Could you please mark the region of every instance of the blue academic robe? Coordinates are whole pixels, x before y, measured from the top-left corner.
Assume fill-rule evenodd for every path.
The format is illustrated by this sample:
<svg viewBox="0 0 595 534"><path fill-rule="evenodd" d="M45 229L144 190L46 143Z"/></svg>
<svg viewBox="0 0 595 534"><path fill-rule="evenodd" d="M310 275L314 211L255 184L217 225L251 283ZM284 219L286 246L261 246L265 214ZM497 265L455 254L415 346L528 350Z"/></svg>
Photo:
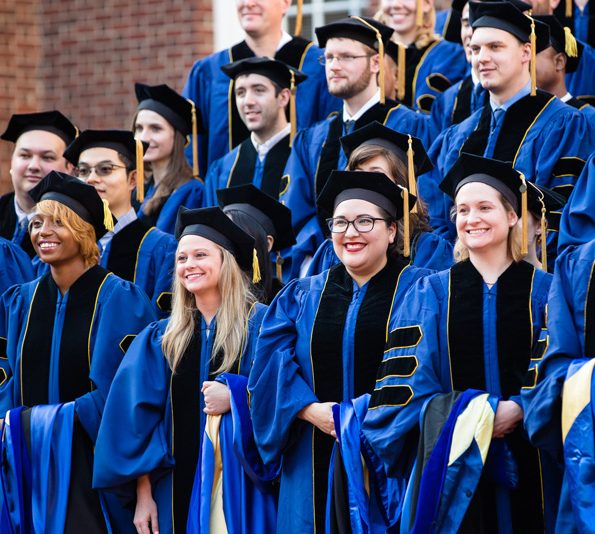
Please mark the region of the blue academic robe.
<svg viewBox="0 0 595 534"><path fill-rule="evenodd" d="M30 258L23 249L4 238L0 237L0 295L12 285L19 284L32 280L34 276Z"/></svg>
<svg viewBox="0 0 595 534"><path fill-rule="evenodd" d="M477 389L520 404L520 391L530 364L531 353L545 322L545 308L551 276L525 262L513 263L490 289L469 260L457 264L448 270L428 276L410 289L402 305L390 319L388 342L363 427L364 437L384 463L389 476L406 476L403 470L404 459L411 454L411 445L407 446L407 441L418 426L423 405L435 394ZM514 492L500 486L496 488L496 505L486 517L505 529L513 524L523 531L524 520L533 525L543 524L539 464L536 450L532 449L518 429L507 440L519 466L519 486Z"/></svg>
<svg viewBox="0 0 595 534"><path fill-rule="evenodd" d="M448 268L454 263L453 248L450 242L434 233L430 232L421 232L413 239L410 263L415 266L435 271L440 271ZM320 273L341 262L334 251L331 238L327 238L318 249L313 257L311 262L308 267L307 276L312 276Z"/></svg>
<svg viewBox="0 0 595 534"><path fill-rule="evenodd" d="M189 506L200 447L200 441L205 427L204 400L200 390L203 381L215 379L214 372L218 364L213 358L212 349L215 336L216 318L211 324L210 335L207 335L207 324L197 312L198 327L186 353L173 376L161 347L161 342L168 320L152 323L139 334L130 347L117 373L107 401L104 422L99 431L95 452L94 487L118 494L125 501L133 504L136 493L136 481L141 475L150 474L153 496L157 504L160 533L185 532ZM247 376L253 359L257 335L266 306L256 303L250 314L246 344L242 355L233 371Z"/></svg>
<svg viewBox="0 0 595 534"><path fill-rule="evenodd" d="M122 278L133 282L145 292L153 305L157 317L164 317L168 315L171 307L173 273L177 243L173 236L154 227L150 227L141 220L137 219L115 234L102 254L100 265Z"/></svg>
<svg viewBox="0 0 595 534"><path fill-rule="evenodd" d="M274 198L278 198L281 188L283 172L290 153L289 134L277 143L267 154L263 161L260 160L252 141L248 139L221 158L211 164L205 179L204 207L218 206L216 190L241 185L252 184Z"/></svg>
<svg viewBox="0 0 595 534"><path fill-rule="evenodd" d="M454 84L469 74L469 66L462 46L439 38L424 48L419 49L414 45L410 45L406 50L406 60L405 67L406 75L404 103L414 110L429 113L436 98Z"/></svg>
<svg viewBox="0 0 595 534"><path fill-rule="evenodd" d="M31 258L36 254L29 237L27 225L19 226L18 217L15 208L15 193L11 192L0 197L0 236L8 240L21 247Z"/></svg>
<svg viewBox="0 0 595 534"><path fill-rule="evenodd" d="M205 176L211 163L220 158L248 137L248 132L237 111L233 89L233 81L221 71L221 66L255 55L244 40L243 41L228 49L222 50L197 61L191 69L183 91L183 96L194 101L201 116L206 133L199 136L198 148L201 173ZM295 37L275 53L275 59L282 61L303 72L309 77L298 86L296 94L297 122L298 129L305 128L324 118L331 112L339 109L341 102L328 93L324 69L319 63L319 57L323 52L316 45L302 38ZM187 156L191 159L191 152L187 150Z"/></svg>
<svg viewBox="0 0 595 534"><path fill-rule="evenodd" d="M573 6L572 16L567 19L565 15L566 3L561 1L555 9L554 13L558 18L563 26L569 27L577 40L595 47L595 16L590 5L588 1L582 10L576 5Z"/></svg>
<svg viewBox="0 0 595 534"><path fill-rule="evenodd" d="M293 142L292 150L285 169L280 199L292 212L292 223L296 237L297 244L282 252L283 260L283 280L289 280L298 276L301 264L307 256L312 256L323 241L325 234L317 213L316 198L322 190L331 171L335 169L344 169L348 163L338 139L346 134L342 119L342 113L338 113L298 133ZM429 131L429 123L424 116L412 111L402 104L387 100L385 105L377 104L371 107L356 122L353 129L357 129L376 120L397 131L424 139Z"/></svg>
<svg viewBox="0 0 595 534"><path fill-rule="evenodd" d="M580 60L575 71L566 74L566 85L569 92L579 99L586 98L592 101L595 97L595 77L593 74L593 66L595 63L595 48L591 45L581 42L578 48L582 47Z"/></svg>
<svg viewBox="0 0 595 534"><path fill-rule="evenodd" d="M587 157L593 149L586 130L585 119L578 111L564 104L554 96L538 90L536 97L526 95L508 108L499 129L490 134L492 113L489 103L461 123L450 127L441 134L431 146L429 154L434 164L434 169L418 178L418 190L421 197L426 201L430 215L430 223L436 232L454 241L456 232L450 217L452 200L439 190L438 185L453 166L461 151L514 163L514 167L523 173L528 180L556 191L568 197Z"/></svg>
<svg viewBox="0 0 595 534"><path fill-rule="evenodd" d="M156 226L159 230L173 235L175 231L175 225L178 211L180 206L188 208L202 208L204 185L200 179L191 179L174 191L165 201L157 213L149 215L145 215L142 210L147 201L154 195L155 191L154 184L151 184L146 192L144 201L141 205L137 214L141 219L151 226Z"/></svg>
<svg viewBox="0 0 595 534"><path fill-rule="evenodd" d="M272 303L264 319L248 384L255 439L264 463L282 462L277 528L277 532L324 532L327 489L327 475L334 439L296 417L301 410L312 403L346 401L371 391L386 340L386 322L392 309L400 307L405 290L427 271L410 266L402 259L391 259L386 266L365 285L358 287L341 264L317 276L294 280L284 287Z"/></svg>

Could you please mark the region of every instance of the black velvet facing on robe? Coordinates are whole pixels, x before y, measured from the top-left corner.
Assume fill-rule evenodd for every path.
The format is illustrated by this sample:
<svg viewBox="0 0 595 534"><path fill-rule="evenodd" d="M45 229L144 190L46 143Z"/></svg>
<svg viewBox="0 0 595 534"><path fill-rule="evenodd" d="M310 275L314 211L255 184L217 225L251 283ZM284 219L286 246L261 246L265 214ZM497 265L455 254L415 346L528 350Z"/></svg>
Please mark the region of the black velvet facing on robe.
<svg viewBox="0 0 595 534"><path fill-rule="evenodd" d="M0 235L11 242L18 222L18 218L14 206L14 193L9 193L0 197ZM20 245L23 250L32 258L36 255L35 251L31 242L30 236L28 232L26 232Z"/></svg>
<svg viewBox="0 0 595 534"><path fill-rule="evenodd" d="M587 298L585 305L585 357L595 357L595 279L594 281L595 273L595 266L592 268L589 282Z"/></svg>
<svg viewBox="0 0 595 534"><path fill-rule="evenodd" d="M139 248L145 236L151 228L145 222L140 219L136 219L114 235L111 241L107 266L107 269L125 280L134 281L135 271Z"/></svg>
<svg viewBox="0 0 595 534"><path fill-rule="evenodd" d="M552 173L554 177L573 176L576 178L580 175L585 165L585 161L579 158L573 157L561 157L556 163L553 168Z"/></svg>
<svg viewBox="0 0 595 534"><path fill-rule="evenodd" d="M471 115L471 108L472 94L474 86L471 75L463 80L459 88L459 89L453 110L451 119L453 124L458 124L460 123Z"/></svg>
<svg viewBox="0 0 595 534"><path fill-rule="evenodd" d="M515 160L516 154L533 122L537 116L555 96L545 92L538 90L536 96L525 96L511 106L505 114L494 149L493 159L512 162ZM477 128L472 132L464 143L460 151L482 156L485 152L490 133L492 112L489 101L485 103Z"/></svg>
<svg viewBox="0 0 595 534"><path fill-rule="evenodd" d="M278 199L280 193L281 183L281 179L288 158L290 153L289 139L289 135L278 142L269 152L266 157L265 162L262 180L261 190L273 198ZM258 155L251 140L249 139L240 144L238 157L228 179L227 187L239 186L252 183Z"/></svg>
<svg viewBox="0 0 595 534"><path fill-rule="evenodd" d="M93 390L89 377L90 367L89 340L98 292L104 280L110 273L97 265L87 271L70 287L67 302L60 346L59 379L60 402L69 402ZM22 370L22 403L27 406L48 403L51 350L58 289L49 272L40 281L31 306L29 325L23 343L21 362Z"/></svg>
<svg viewBox="0 0 595 534"><path fill-rule="evenodd" d="M228 131L230 134L231 146L228 147L230 151L249 137L249 132L242 120L237 109L233 79L230 83L230 107L231 115L228 120ZM311 42L299 37L293 37L293 39L276 52L274 59L281 61L299 70L303 58ZM256 56L250 48L245 40L233 46L230 50L230 61L233 62Z"/></svg>

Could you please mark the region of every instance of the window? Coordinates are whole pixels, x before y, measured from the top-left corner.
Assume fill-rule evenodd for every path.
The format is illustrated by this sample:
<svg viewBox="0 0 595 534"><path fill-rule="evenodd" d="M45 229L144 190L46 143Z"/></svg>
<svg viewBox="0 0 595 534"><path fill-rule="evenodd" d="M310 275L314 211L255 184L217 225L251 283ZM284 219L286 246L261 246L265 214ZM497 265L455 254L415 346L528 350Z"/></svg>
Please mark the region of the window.
<svg viewBox="0 0 595 534"><path fill-rule="evenodd" d="M314 28L324 25L351 15L364 15L368 13L369 0L303 0L303 14L302 31L301 36L316 42ZM297 10L296 2L294 1L285 19L286 28L289 33L293 33L295 26L295 22Z"/></svg>

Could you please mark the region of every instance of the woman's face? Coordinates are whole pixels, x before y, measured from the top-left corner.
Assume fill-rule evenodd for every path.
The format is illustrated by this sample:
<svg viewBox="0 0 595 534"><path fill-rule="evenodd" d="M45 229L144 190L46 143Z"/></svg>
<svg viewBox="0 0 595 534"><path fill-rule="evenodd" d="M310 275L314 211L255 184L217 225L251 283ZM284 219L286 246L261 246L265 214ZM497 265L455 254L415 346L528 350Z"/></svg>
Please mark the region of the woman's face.
<svg viewBox="0 0 595 534"><path fill-rule="evenodd" d="M396 224L388 224L382 220L376 220L372 230L368 232L360 232L356 230L353 224L349 224L345 233L331 233L335 252L352 277L368 278L380 271L386 263L388 245L394 242L396 235ZM340 203L334 211L333 218L341 218L351 221L362 218L380 218L384 217L379 207L367 201L358 199L351 199Z"/></svg>
<svg viewBox="0 0 595 534"><path fill-rule="evenodd" d="M152 163L169 161L173 152L173 148L175 131L171 124L161 115L151 110L140 110L137 115L134 128L135 138L150 144L144 156L144 161L148 163Z"/></svg>
<svg viewBox="0 0 595 534"><path fill-rule="evenodd" d="M35 213L32 218L29 225L30 235L32 243L37 254L42 261L54 267L60 267L81 259L80 254L80 246L75 240L73 234L68 228L64 226L60 220L54 220L54 216L37 213Z"/></svg>
<svg viewBox="0 0 595 534"><path fill-rule="evenodd" d="M487 252L503 246L506 251L508 235L510 230L519 219L513 211L507 211L501 200L500 193L495 189L487 184L476 182L472 182L461 187L455 199L456 211L456 225L458 237L465 246L471 251L479 253Z"/></svg>
<svg viewBox="0 0 595 534"><path fill-rule="evenodd" d="M391 180L395 181L390 169L389 163L386 158L381 155L378 155L373 157L358 165L357 170L361 171L370 172L380 172L388 176Z"/></svg>
<svg viewBox="0 0 595 534"><path fill-rule="evenodd" d="M204 296L214 292L219 293L219 284L222 262L222 255L220 247L213 242L203 237L194 235L187 235L180 238L176 258L176 275L182 284L188 291L196 296Z"/></svg>

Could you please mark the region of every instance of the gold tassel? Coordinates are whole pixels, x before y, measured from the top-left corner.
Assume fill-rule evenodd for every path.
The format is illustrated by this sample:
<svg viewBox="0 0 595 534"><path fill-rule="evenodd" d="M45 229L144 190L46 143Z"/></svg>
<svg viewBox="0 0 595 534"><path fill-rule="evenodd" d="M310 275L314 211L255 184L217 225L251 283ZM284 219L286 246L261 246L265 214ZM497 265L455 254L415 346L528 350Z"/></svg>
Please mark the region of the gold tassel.
<svg viewBox="0 0 595 534"><path fill-rule="evenodd" d="M279 252L277 253L276 262L276 277L282 284L282 271L283 259Z"/></svg>
<svg viewBox="0 0 595 534"><path fill-rule="evenodd" d="M253 273L252 282L255 284L261 281L261 274L256 249L253 249L253 262L252 260Z"/></svg>
<svg viewBox="0 0 595 534"><path fill-rule="evenodd" d="M401 193L403 200L403 257L410 257L410 220L409 197L409 193L406 188L399 186L401 189Z"/></svg>
<svg viewBox="0 0 595 534"><path fill-rule="evenodd" d="M535 22L533 18L529 17L531 21L531 32L530 36L531 54L530 68L531 84L531 96L536 96L536 41L535 26Z"/></svg>
<svg viewBox="0 0 595 534"><path fill-rule="evenodd" d="M405 97L406 73L405 69L406 65L406 46L400 43L398 45L398 69L397 92L397 98L401 101L403 101Z"/></svg>
<svg viewBox="0 0 595 534"><path fill-rule="evenodd" d="M412 195L417 196L416 183L414 157L414 153L412 143L412 139L411 135L408 135L407 163L408 169L408 185L409 191ZM417 211L417 204L413 208L413 212L416 213Z"/></svg>
<svg viewBox="0 0 595 534"><path fill-rule="evenodd" d="M113 217L109 207L109 203L106 199L102 199L103 207L103 212L104 218L103 222L105 227L108 231L114 231Z"/></svg>
<svg viewBox="0 0 595 534"><path fill-rule="evenodd" d="M197 127L198 129L197 120L196 107L194 102L190 99L186 99L191 105L192 129L192 146L193 168L193 175L196 179L200 176L199 171L198 157L197 142Z"/></svg>
<svg viewBox="0 0 595 534"><path fill-rule="evenodd" d="M295 28L294 32L294 36L298 37L301 36L302 29L303 9L303 0L298 0L297 3L297 8Z"/></svg>
<svg viewBox="0 0 595 534"><path fill-rule="evenodd" d="M540 227L541 225L541 257L542 269L547 272L547 229L546 212L546 208L542 198L540 201L542 203L541 216Z"/></svg>
<svg viewBox="0 0 595 534"><path fill-rule="evenodd" d="M144 161L143 159L144 155L143 146L141 141L137 139L136 142L136 197L139 202L143 202L144 198Z"/></svg>
<svg viewBox="0 0 595 534"><path fill-rule="evenodd" d="M527 188L526 179L524 175L520 172L520 178L522 182L520 189L521 193L521 208L522 230L521 255L525 256L528 252L528 228L527 219L528 215L527 198Z"/></svg>
<svg viewBox="0 0 595 534"><path fill-rule="evenodd" d="M417 28L421 28L423 25L423 20L424 16L423 9L423 0L417 0L416 3L416 24Z"/></svg>
<svg viewBox="0 0 595 534"><path fill-rule="evenodd" d="M73 125L75 130L75 139L79 137L80 133L80 132L79 128L75 125Z"/></svg>
<svg viewBox="0 0 595 534"><path fill-rule="evenodd" d="M294 138L296 134L297 128L296 105L296 92L295 75L294 71L290 69L291 76L290 87L290 139L289 146L291 147Z"/></svg>
<svg viewBox="0 0 595 534"><path fill-rule="evenodd" d="M571 18L573 14L573 0L566 0L565 5L565 17L567 18Z"/></svg>
<svg viewBox="0 0 595 534"><path fill-rule="evenodd" d="M568 57L573 58L578 57L578 47L577 42L571 31L569 27L564 27L565 37L565 52Z"/></svg>
<svg viewBox="0 0 595 534"><path fill-rule="evenodd" d="M384 87L385 77L384 54L384 45L380 31L371 24L366 21L362 18L357 16L353 16L350 18L357 20L373 31L375 33L378 44L379 64L379 81L378 81L380 92L380 104L385 105L385 91Z"/></svg>

